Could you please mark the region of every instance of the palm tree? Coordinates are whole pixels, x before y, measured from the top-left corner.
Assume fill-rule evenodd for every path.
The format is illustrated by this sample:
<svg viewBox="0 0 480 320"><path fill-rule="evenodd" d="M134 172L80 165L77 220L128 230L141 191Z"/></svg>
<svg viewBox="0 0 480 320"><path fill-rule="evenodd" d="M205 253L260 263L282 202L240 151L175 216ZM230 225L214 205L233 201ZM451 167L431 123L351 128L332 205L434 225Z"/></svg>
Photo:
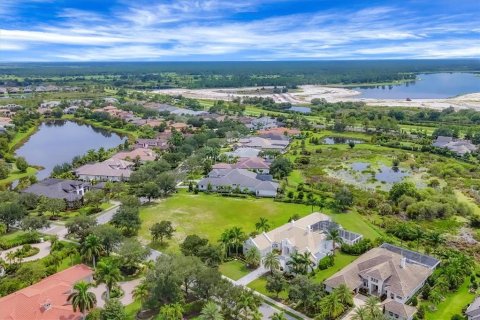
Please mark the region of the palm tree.
<svg viewBox="0 0 480 320"><path fill-rule="evenodd" d="M308 272L309 267L313 267L313 265L314 265L310 259L310 255L307 251L302 254L298 254L300 253L296 252L290 256L290 260L286 264L291 267L292 272L296 274L301 274L306 275Z"/></svg>
<svg viewBox="0 0 480 320"><path fill-rule="evenodd" d="M341 236L338 228L330 228L327 232L327 240L331 240L332 242L333 249L333 253L335 253L335 251L337 243L343 243L343 240Z"/></svg>
<svg viewBox="0 0 480 320"><path fill-rule="evenodd" d="M101 261L98 265L95 274L96 280L97 278L97 283L105 283L107 289L106 295L107 301L110 297L110 293L112 289L122 278L121 272L117 265L110 260Z"/></svg>
<svg viewBox="0 0 480 320"><path fill-rule="evenodd" d="M285 316L284 312L279 312L281 313L275 313L271 316L270 317L271 320L287 320L287 318Z"/></svg>
<svg viewBox="0 0 480 320"><path fill-rule="evenodd" d="M231 244L235 247L236 255L238 256L239 253L238 252L239 247L242 246L242 245L246 238L246 236L242 229L238 227L234 227L230 229L231 239Z"/></svg>
<svg viewBox="0 0 480 320"><path fill-rule="evenodd" d="M245 260L248 266L251 267L256 268L260 265L261 259L260 251L255 247L252 247L246 252L245 256Z"/></svg>
<svg viewBox="0 0 480 320"><path fill-rule="evenodd" d="M89 291L89 290L93 285L84 281L80 281L74 284L73 291L66 300L72 303L74 313L78 310L82 313L84 319L86 312L94 308L97 302L95 294Z"/></svg>
<svg viewBox="0 0 480 320"><path fill-rule="evenodd" d="M183 307L178 303L174 303L176 304L167 304L161 307L159 315L160 319L171 320L182 320L183 318L183 311L184 313Z"/></svg>
<svg viewBox="0 0 480 320"><path fill-rule="evenodd" d="M344 311L345 307L340 300L340 298L336 292L337 291L333 291L332 293L326 296L320 300L319 307L321 311L322 309L321 313L324 318L331 319L335 319L341 315Z"/></svg>
<svg viewBox="0 0 480 320"><path fill-rule="evenodd" d="M149 296L149 287L145 279L140 284L136 286L134 290L132 292L134 299L139 300L143 303L141 304L145 303L145 302Z"/></svg>
<svg viewBox="0 0 480 320"><path fill-rule="evenodd" d="M435 251L438 247L438 246L442 245L445 241L444 237L440 233L436 232L431 232L427 237L427 241L434 250Z"/></svg>
<svg viewBox="0 0 480 320"><path fill-rule="evenodd" d="M220 311L218 306L212 301L208 301L203 307L201 311L201 313L199 317L200 320L223 320L223 317Z"/></svg>
<svg viewBox="0 0 480 320"><path fill-rule="evenodd" d="M265 268L270 269L271 274L273 274L274 271L280 269L280 263L278 255L274 252L268 252L263 259L263 264Z"/></svg>
<svg viewBox="0 0 480 320"><path fill-rule="evenodd" d="M96 266L96 258L100 256L103 252L103 246L99 238L95 235L93 234L89 234L85 239L81 245L80 251L85 260L92 260L94 269Z"/></svg>
<svg viewBox="0 0 480 320"><path fill-rule="evenodd" d="M351 320L370 320L372 319L368 311L364 306L355 308L354 313L354 314L351 318Z"/></svg>
<svg viewBox="0 0 480 320"><path fill-rule="evenodd" d="M341 284L340 286L335 289L336 292L342 304L349 306L353 306L354 302L353 301L353 297L352 292L345 284Z"/></svg>
<svg viewBox="0 0 480 320"><path fill-rule="evenodd" d="M227 256L230 256L231 254L232 240L232 234L231 229L227 229L221 234L219 242L221 242L224 247L225 247L227 254Z"/></svg>
<svg viewBox="0 0 480 320"><path fill-rule="evenodd" d="M267 219L263 217L260 217L259 221L255 224L256 230L259 231L266 232L270 229L270 225Z"/></svg>
<svg viewBox="0 0 480 320"><path fill-rule="evenodd" d="M364 307L367 311L368 315L372 318L376 318L383 314L380 306L380 302L378 298L374 296L371 296L366 299Z"/></svg>

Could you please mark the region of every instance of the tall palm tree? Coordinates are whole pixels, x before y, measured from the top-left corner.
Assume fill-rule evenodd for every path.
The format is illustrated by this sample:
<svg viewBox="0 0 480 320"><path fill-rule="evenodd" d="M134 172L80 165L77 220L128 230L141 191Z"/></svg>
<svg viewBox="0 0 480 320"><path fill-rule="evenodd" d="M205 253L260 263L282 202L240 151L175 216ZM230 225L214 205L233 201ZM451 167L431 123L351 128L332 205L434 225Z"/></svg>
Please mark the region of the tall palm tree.
<svg viewBox="0 0 480 320"><path fill-rule="evenodd" d="M212 301L208 301L203 307L201 311L201 313L199 317L200 320L223 320L223 317L220 311L218 306Z"/></svg>
<svg viewBox="0 0 480 320"><path fill-rule="evenodd" d="M80 281L74 284L73 291L66 300L72 303L74 313L78 310L82 313L84 319L85 318L86 312L94 308L97 302L95 294L88 291L93 285L84 281Z"/></svg>
<svg viewBox="0 0 480 320"><path fill-rule="evenodd" d="M344 312L345 308L335 290L332 293L326 296L320 300L319 305L320 310L322 310L321 313L324 318L331 319L335 319L341 315Z"/></svg>
<svg viewBox="0 0 480 320"><path fill-rule="evenodd" d="M134 299L139 300L143 303L141 304L145 303L145 302L149 296L149 287L147 282L145 281L147 280L143 280L140 284L136 286L132 292Z"/></svg>
<svg viewBox="0 0 480 320"><path fill-rule="evenodd" d="M365 307L361 306L363 307L358 307L354 309L354 313L352 317L351 316L351 320L370 320L372 319L368 311Z"/></svg>
<svg viewBox="0 0 480 320"><path fill-rule="evenodd" d="M382 315L382 310L380 304L380 302L378 298L374 296L369 296L365 302L364 308L367 310L368 315L372 318L377 318Z"/></svg>
<svg viewBox="0 0 480 320"><path fill-rule="evenodd" d="M242 246L242 245L246 238L246 236L242 229L239 227L234 227L230 229L231 235L231 243L235 248L236 255L238 256L239 252L238 251L239 247Z"/></svg>
<svg viewBox="0 0 480 320"><path fill-rule="evenodd" d="M291 267L292 272L296 274L301 274L305 275L308 273L309 269L313 267L314 265L310 259L310 255L307 251L302 254L296 252L290 256L290 260L286 264Z"/></svg>
<svg viewBox="0 0 480 320"><path fill-rule="evenodd" d="M354 302L353 301L353 296L352 292L345 284L341 284L340 286L335 289L336 292L342 304L349 306L353 306Z"/></svg>
<svg viewBox="0 0 480 320"><path fill-rule="evenodd" d="M273 274L273 272L279 269L280 269L280 263L278 255L274 252L268 252L263 259L263 264L265 268L270 269L271 274Z"/></svg>
<svg viewBox="0 0 480 320"><path fill-rule="evenodd" d="M255 225L257 231L266 232L270 229L270 225L267 219L261 216L259 220Z"/></svg>
<svg viewBox="0 0 480 320"><path fill-rule="evenodd" d="M340 245L343 241L338 228L330 228L327 232L327 240L331 240L332 241L333 249L333 253L335 253L335 251L337 243L340 243Z"/></svg>
<svg viewBox="0 0 480 320"><path fill-rule="evenodd" d="M99 263L96 269L95 276L97 280L97 283L104 283L107 289L106 293L107 301L110 297L110 293L112 289L122 278L121 272L117 265L110 260L103 260L99 262Z"/></svg>
<svg viewBox="0 0 480 320"><path fill-rule="evenodd" d="M232 240L232 236L231 229L226 229L221 235L219 240L225 248L226 252L227 252L227 256L230 256L231 254Z"/></svg>
<svg viewBox="0 0 480 320"><path fill-rule="evenodd" d="M93 266L95 269L96 265L96 258L98 258L103 252L103 246L100 240L96 235L92 234L91 234L86 237L81 245L80 251L84 259L88 260L92 260Z"/></svg>

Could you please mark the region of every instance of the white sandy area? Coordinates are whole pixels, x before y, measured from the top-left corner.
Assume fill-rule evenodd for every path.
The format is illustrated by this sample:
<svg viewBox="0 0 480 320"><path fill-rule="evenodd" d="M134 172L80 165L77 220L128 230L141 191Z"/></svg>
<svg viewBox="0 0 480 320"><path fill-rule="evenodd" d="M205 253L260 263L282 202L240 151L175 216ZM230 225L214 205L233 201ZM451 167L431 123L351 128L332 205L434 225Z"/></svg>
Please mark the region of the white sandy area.
<svg viewBox="0 0 480 320"><path fill-rule="evenodd" d="M323 98L329 102L348 101L362 101L371 106L412 107L421 107L441 110L450 107L457 109L473 109L480 110L480 92L468 94L452 98L440 99L413 99L410 101L399 99L368 99L359 97L361 92L345 88L310 85L303 85L297 90L286 93L278 94L253 93L249 94L239 93L239 91L255 91L259 87L237 88L193 89L164 89L154 91L158 93L172 95L181 95L189 98L213 100L224 100L228 101L238 97L251 97L255 96L264 97L271 97L277 102L289 102L293 104L303 104L308 103L315 98Z"/></svg>

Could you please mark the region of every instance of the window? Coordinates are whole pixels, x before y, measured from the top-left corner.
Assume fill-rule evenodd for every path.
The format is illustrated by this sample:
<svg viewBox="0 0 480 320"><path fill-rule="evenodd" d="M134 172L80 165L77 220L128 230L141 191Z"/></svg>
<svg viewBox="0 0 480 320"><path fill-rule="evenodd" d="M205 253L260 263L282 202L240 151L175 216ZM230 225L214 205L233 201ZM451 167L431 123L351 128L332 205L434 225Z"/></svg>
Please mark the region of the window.
<svg viewBox="0 0 480 320"><path fill-rule="evenodd" d="M390 295L391 300L392 299L394 299L394 294L392 292Z"/></svg>
<svg viewBox="0 0 480 320"><path fill-rule="evenodd" d="M402 297L397 295L396 298L400 300L402 300Z"/></svg>
<svg viewBox="0 0 480 320"><path fill-rule="evenodd" d="M371 281L374 283L378 283L378 280L374 278L371 278Z"/></svg>

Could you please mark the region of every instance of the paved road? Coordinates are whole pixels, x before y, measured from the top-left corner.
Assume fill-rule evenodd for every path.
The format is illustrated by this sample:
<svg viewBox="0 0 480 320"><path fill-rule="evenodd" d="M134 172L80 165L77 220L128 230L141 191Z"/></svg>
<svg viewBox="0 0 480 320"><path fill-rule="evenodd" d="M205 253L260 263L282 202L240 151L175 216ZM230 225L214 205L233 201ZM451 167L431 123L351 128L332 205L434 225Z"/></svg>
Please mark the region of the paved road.
<svg viewBox="0 0 480 320"><path fill-rule="evenodd" d="M47 228L42 229L41 232L44 233L58 236L58 238L64 240L67 234L69 233L63 222L54 222ZM114 214L118 211L119 206L119 202L111 202L115 205L113 207L99 214L96 219L98 224L105 224L109 222L112 218Z"/></svg>
<svg viewBox="0 0 480 320"><path fill-rule="evenodd" d="M33 247L39 248L39 252L36 254L32 256L21 259L22 262L26 262L33 261L44 258L50 254L51 247L51 243L50 241L47 241L43 242L30 245ZM24 246L18 246L7 250L1 251L0 252L0 258L4 260L8 261L7 256L9 252L11 252L15 251L19 249Z"/></svg>

